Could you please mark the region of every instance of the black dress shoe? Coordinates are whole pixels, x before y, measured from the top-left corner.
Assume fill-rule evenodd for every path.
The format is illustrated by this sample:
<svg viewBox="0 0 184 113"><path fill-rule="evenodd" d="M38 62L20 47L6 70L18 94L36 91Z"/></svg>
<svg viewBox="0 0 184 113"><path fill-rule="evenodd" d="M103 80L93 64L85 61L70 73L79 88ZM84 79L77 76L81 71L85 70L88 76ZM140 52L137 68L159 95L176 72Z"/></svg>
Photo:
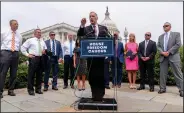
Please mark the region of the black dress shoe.
<svg viewBox="0 0 184 113"><path fill-rule="evenodd" d="M154 92L154 88L150 88L150 92Z"/></svg>
<svg viewBox="0 0 184 113"><path fill-rule="evenodd" d="M35 95L34 91L28 91L29 95L35 96Z"/></svg>
<svg viewBox="0 0 184 113"><path fill-rule="evenodd" d="M110 89L110 87L109 86L105 86L106 89Z"/></svg>
<svg viewBox="0 0 184 113"><path fill-rule="evenodd" d="M116 87L114 86L116 85L112 85L112 88Z"/></svg>
<svg viewBox="0 0 184 113"><path fill-rule="evenodd" d="M82 91L82 89L78 89L78 91Z"/></svg>
<svg viewBox="0 0 184 113"><path fill-rule="evenodd" d="M53 90L58 90L58 88L56 87L52 87Z"/></svg>
<svg viewBox="0 0 184 113"><path fill-rule="evenodd" d="M74 89L74 86L71 86L72 89Z"/></svg>
<svg viewBox="0 0 184 113"><path fill-rule="evenodd" d="M183 91L180 91L180 96L183 97Z"/></svg>
<svg viewBox="0 0 184 113"><path fill-rule="evenodd" d="M160 90L159 89L158 94L166 93L166 91L164 90Z"/></svg>
<svg viewBox="0 0 184 113"><path fill-rule="evenodd" d="M144 87L141 87L137 88L137 90L144 90L146 88Z"/></svg>
<svg viewBox="0 0 184 113"><path fill-rule="evenodd" d="M67 87L68 86L64 86L63 89L66 89Z"/></svg>
<svg viewBox="0 0 184 113"><path fill-rule="evenodd" d="M44 91L48 91L48 88L44 88L43 92Z"/></svg>
<svg viewBox="0 0 184 113"><path fill-rule="evenodd" d="M12 96L16 96L17 95L13 92L15 91L8 91L8 95Z"/></svg>
<svg viewBox="0 0 184 113"><path fill-rule="evenodd" d="M40 91L42 90L36 90L38 91L34 91L39 94L43 94L44 93Z"/></svg>

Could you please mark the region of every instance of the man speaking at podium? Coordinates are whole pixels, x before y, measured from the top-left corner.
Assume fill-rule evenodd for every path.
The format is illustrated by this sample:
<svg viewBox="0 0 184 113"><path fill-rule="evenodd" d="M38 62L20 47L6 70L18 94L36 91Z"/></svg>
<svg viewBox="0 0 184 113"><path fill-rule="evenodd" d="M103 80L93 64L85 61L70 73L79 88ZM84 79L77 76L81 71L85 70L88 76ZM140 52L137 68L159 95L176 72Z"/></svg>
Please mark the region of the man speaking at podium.
<svg viewBox="0 0 184 113"><path fill-rule="evenodd" d="M89 83L91 87L92 95L92 100L95 101L102 101L103 97L105 93L104 78L104 61L105 57L95 57L91 58L88 58L87 61L87 65L89 73ZM100 25L97 23L98 17L96 13L94 12L90 12L89 17L91 25L85 27L86 22L86 18L83 18L81 21L81 25L78 31L77 36L81 37L82 36L87 38L90 37L96 37L97 41L99 37L107 37L108 35L108 31L107 27Z"/></svg>

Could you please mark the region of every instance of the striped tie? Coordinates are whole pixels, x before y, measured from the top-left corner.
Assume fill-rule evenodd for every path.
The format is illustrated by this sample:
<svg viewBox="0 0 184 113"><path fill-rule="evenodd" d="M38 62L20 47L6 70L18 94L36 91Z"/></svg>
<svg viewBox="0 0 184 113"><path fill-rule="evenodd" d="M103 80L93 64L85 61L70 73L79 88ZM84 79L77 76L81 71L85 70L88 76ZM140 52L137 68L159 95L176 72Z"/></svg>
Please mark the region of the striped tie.
<svg viewBox="0 0 184 113"><path fill-rule="evenodd" d="M15 51L15 34L16 33L12 32L12 41L11 48L12 52Z"/></svg>

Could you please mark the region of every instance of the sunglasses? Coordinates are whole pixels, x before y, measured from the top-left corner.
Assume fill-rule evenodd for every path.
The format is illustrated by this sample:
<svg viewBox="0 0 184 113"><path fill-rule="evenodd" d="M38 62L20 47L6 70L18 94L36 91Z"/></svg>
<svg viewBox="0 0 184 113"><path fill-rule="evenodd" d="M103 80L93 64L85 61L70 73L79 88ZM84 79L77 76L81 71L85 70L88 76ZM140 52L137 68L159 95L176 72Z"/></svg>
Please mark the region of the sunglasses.
<svg viewBox="0 0 184 113"><path fill-rule="evenodd" d="M50 36L55 36L55 34L50 34Z"/></svg>
<svg viewBox="0 0 184 113"><path fill-rule="evenodd" d="M144 35L146 36L150 36L152 35L146 34Z"/></svg>
<svg viewBox="0 0 184 113"><path fill-rule="evenodd" d="M169 25L165 25L162 27L166 28L164 27L169 27Z"/></svg>

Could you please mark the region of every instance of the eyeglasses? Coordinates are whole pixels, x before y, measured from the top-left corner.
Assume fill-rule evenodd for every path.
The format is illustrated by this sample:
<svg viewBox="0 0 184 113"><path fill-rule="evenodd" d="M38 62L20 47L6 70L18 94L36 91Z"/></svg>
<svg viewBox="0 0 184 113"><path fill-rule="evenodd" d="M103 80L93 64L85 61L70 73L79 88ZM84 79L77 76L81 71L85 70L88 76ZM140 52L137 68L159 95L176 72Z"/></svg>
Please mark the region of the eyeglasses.
<svg viewBox="0 0 184 113"><path fill-rule="evenodd" d="M152 35L146 34L144 35L146 36L150 36Z"/></svg>
<svg viewBox="0 0 184 113"><path fill-rule="evenodd" d="M50 34L50 36L55 36L55 34Z"/></svg>
<svg viewBox="0 0 184 113"><path fill-rule="evenodd" d="M166 28L164 27L169 27L169 25L165 25L162 27Z"/></svg>

